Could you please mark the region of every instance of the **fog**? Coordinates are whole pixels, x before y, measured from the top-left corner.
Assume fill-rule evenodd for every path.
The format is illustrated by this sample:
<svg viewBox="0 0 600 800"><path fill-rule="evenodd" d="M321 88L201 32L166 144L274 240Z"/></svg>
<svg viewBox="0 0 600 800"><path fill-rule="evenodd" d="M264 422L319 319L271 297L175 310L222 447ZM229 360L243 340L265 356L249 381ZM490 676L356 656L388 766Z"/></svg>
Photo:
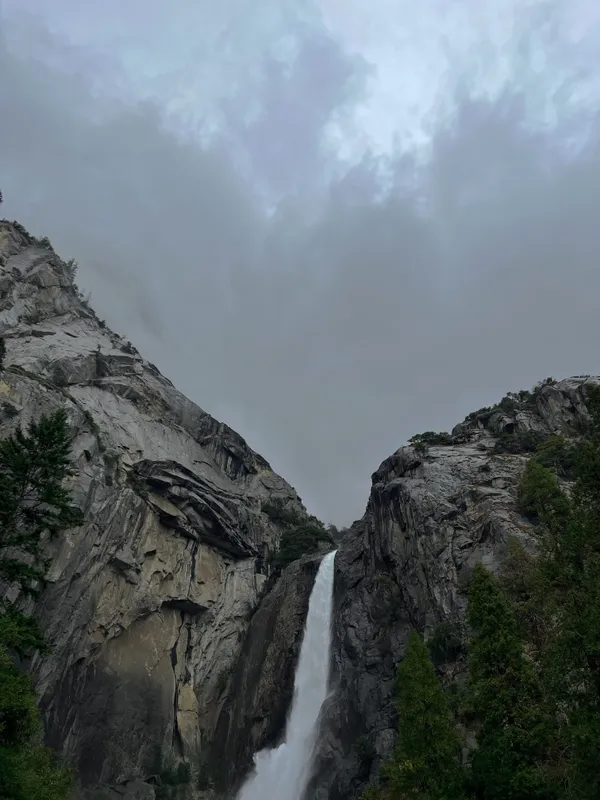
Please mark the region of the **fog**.
<svg viewBox="0 0 600 800"><path fill-rule="evenodd" d="M367 17L359 0L265 0L260 9L242 0L214 4L204 0L108 0L92 5L73 0L5 0L0 7L0 187L4 194L3 215L20 220L34 235L47 235L61 255L79 261L78 281L101 318L127 337L197 404L240 432L298 491L313 514L342 526L361 515L368 497L370 473L415 432L449 429L472 410L546 377L600 372L598 343L600 330L600 10L594 0L490 0L485 9L473 0L406 2L375 0Z"/></svg>

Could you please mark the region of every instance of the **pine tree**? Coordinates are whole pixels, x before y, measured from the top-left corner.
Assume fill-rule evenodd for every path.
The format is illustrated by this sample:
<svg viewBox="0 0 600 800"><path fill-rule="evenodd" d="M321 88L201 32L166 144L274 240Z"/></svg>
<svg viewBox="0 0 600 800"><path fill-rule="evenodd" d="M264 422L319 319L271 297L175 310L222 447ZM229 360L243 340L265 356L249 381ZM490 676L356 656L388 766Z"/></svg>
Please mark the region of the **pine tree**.
<svg viewBox="0 0 600 800"><path fill-rule="evenodd" d="M469 587L468 604L468 618L472 631L468 659L471 699L474 715L480 726L477 733L477 747L471 761L471 781L475 796L484 800L531 800L556 797L544 770L540 766L540 760L546 751L549 734L549 721L544 708L542 693L533 667L526 657L515 617L508 600L489 571L480 564L475 567Z"/></svg>
<svg viewBox="0 0 600 800"><path fill-rule="evenodd" d="M43 579L44 566L40 559L43 535L52 536L80 521L80 514L72 508L70 494L62 484L71 471L69 459L70 445L66 413L60 410L30 424L26 435L20 428L11 436L0 443L0 576L9 581L16 581L23 589L31 591L36 583ZM11 652L26 655L36 649L44 651L46 647L42 634L36 622L22 613L12 603L0 602L0 799L5 800L67 800L72 784L72 774L56 763L54 755L41 744L42 726L36 703L36 695L30 678L14 665Z"/></svg>
<svg viewBox="0 0 600 800"><path fill-rule="evenodd" d="M0 442L0 575L11 581L17 581L26 589L31 588L31 582L43 578L43 567L39 563L43 535L54 536L59 532L80 522L80 514L72 508L70 493L62 484L71 473L69 434L66 413L60 409L52 414L31 422L26 433L19 427L12 436Z"/></svg>
<svg viewBox="0 0 600 800"><path fill-rule="evenodd" d="M457 800L463 797L463 777L460 765L461 742L443 689L437 677L426 646L421 637L414 630L409 636L405 655L398 669L397 682L397 702L399 717L398 745L392 760L383 770L387 785L384 795L392 800L402 800L415 797L424 800Z"/></svg>
<svg viewBox="0 0 600 800"><path fill-rule="evenodd" d="M550 588L545 602L548 607L547 616L552 620L542 658L543 674L555 709L559 728L558 742L565 761L564 773L561 777L565 786L564 797L591 800L600 797L600 776L596 767L600 750L600 389L593 387L589 390L588 405L591 415L591 423L586 438L579 444L575 466L576 480L571 495L569 516L560 535L548 540L538 566Z"/></svg>

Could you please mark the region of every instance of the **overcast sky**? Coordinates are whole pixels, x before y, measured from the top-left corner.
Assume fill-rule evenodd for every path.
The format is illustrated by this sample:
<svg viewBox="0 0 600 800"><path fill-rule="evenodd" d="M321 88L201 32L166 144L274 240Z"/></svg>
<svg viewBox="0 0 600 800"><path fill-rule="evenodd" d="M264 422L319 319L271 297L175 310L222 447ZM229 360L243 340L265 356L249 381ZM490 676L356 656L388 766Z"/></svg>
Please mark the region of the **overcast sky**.
<svg viewBox="0 0 600 800"><path fill-rule="evenodd" d="M62 256L79 260L79 282L101 317L123 334L199 405L237 430L295 486L313 514L342 525L363 514L371 473L383 459L418 431L449 429L470 411L545 377L600 372L600 4L595 0L325 0L101 0L0 0L0 179L6 216L19 219L36 235L48 235Z"/></svg>

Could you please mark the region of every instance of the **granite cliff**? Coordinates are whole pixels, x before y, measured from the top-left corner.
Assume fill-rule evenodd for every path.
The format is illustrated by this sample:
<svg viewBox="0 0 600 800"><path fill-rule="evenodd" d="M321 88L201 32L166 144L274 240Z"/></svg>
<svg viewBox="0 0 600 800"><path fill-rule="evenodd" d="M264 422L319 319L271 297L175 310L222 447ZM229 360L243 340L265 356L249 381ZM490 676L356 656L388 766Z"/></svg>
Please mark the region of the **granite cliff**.
<svg viewBox="0 0 600 800"><path fill-rule="evenodd" d="M0 333L7 350L0 379L0 431L3 436L42 414L63 406L68 411L76 476L70 488L85 520L82 526L70 531L48 550L51 561L47 586L33 611L40 620L53 649L50 655L31 664L50 743L75 766L87 797L154 797L153 783L160 772L173 774L184 761L191 767L193 783L203 764L252 613L265 587L265 560L277 547L281 530L262 509L273 502L302 518L307 514L294 490L240 436L185 398L131 344L108 329L76 290L73 265L60 260L47 241L34 239L20 225L0 221Z"/></svg>
<svg viewBox="0 0 600 800"><path fill-rule="evenodd" d="M354 800L394 748L396 723L394 696L396 668L403 655L408 634L414 628L430 638L442 624L450 625L455 638L438 667L448 683L465 669L460 639L464 639L466 598L463 590L475 564L481 562L497 574L512 540L535 553L536 531L519 510L518 489L523 470L536 445L554 435L564 437L567 443L581 435L588 417L585 400L585 385L600 379L584 376L556 382L548 379L532 391L507 396L496 406L475 412L449 434L424 434L386 459L372 477L372 488L364 518L354 524L342 543L336 558L336 570L333 680L336 692L324 715L315 779L308 794L311 800Z"/></svg>

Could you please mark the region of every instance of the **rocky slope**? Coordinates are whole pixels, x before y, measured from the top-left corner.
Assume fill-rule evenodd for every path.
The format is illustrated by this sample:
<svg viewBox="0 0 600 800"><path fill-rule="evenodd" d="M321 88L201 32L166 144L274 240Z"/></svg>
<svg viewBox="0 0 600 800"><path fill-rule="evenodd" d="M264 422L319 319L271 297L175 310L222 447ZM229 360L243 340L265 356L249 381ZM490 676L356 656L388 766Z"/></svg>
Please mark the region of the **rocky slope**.
<svg viewBox="0 0 600 800"><path fill-rule="evenodd" d="M466 601L462 590L475 563L482 561L497 572L512 538L531 550L535 548L535 532L518 510L517 495L520 478L535 443L556 434L572 439L580 435L587 418L584 397L586 380L600 381L583 377L540 385L534 392L506 398L497 406L474 413L448 435L424 437L420 444L403 447L383 462L372 478L372 489L365 516L347 533L336 556L334 656L333 673L335 695L325 711L315 779L306 797L312 800L350 800L356 798L393 748L395 736L394 678L411 627L430 635L441 622L450 620L459 631L463 626ZM447 674L462 667L459 661L440 665Z"/></svg>
<svg viewBox="0 0 600 800"><path fill-rule="evenodd" d="M33 239L18 223L0 222L0 334L6 342L5 370L0 374L0 436L42 414L63 406L68 411L76 473L72 487L75 502L85 514L85 523L52 545L48 586L35 610L52 644L52 655L32 665L50 740L76 768L90 798L154 797L153 776L174 770L184 758L196 773L214 732L244 635L263 588L265 558L277 546L280 531L261 508L275 501L301 517L307 515L294 490L238 435L186 399L131 344L109 330L81 298L73 282L73 267L56 256L47 241Z"/></svg>

